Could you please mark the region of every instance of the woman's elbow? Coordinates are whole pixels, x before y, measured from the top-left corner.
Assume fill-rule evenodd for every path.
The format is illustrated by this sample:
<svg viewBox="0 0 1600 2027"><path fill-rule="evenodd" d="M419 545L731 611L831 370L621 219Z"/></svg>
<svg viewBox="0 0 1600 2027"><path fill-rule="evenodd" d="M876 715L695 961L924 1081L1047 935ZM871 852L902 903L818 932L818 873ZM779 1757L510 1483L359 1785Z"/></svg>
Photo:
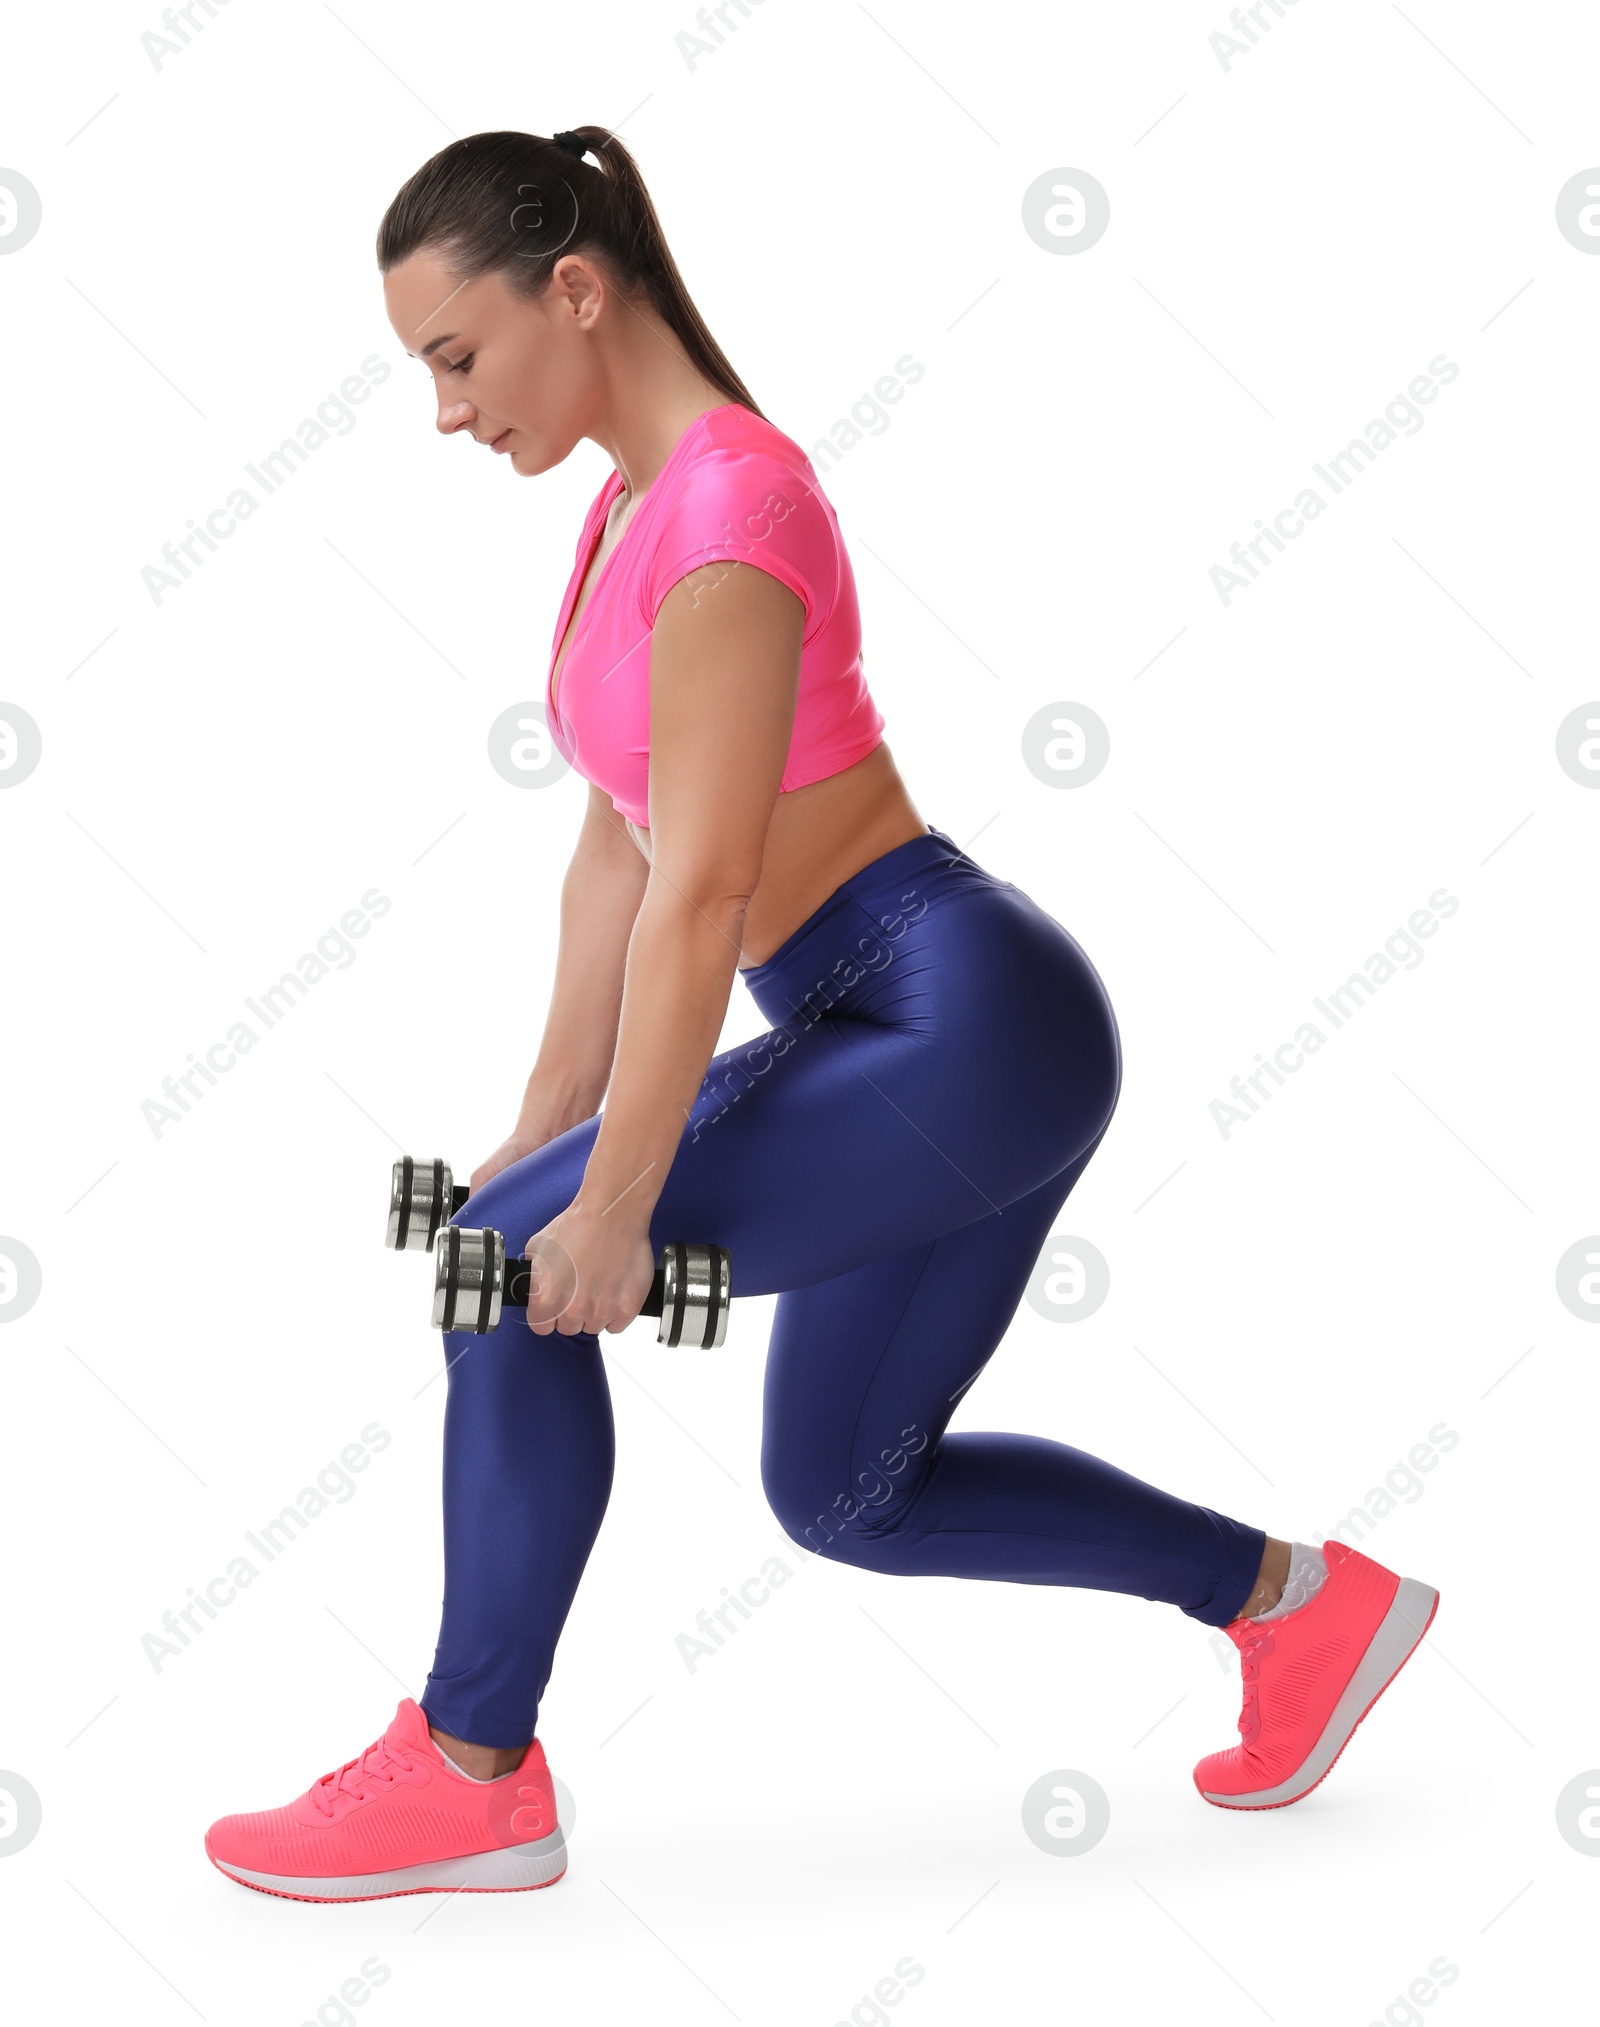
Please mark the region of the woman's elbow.
<svg viewBox="0 0 1600 2027"><path fill-rule="evenodd" d="M676 912L690 910L701 919L736 939L741 931L756 887L756 877L728 867L699 875L656 863L651 868L649 886L654 890L657 904Z"/></svg>

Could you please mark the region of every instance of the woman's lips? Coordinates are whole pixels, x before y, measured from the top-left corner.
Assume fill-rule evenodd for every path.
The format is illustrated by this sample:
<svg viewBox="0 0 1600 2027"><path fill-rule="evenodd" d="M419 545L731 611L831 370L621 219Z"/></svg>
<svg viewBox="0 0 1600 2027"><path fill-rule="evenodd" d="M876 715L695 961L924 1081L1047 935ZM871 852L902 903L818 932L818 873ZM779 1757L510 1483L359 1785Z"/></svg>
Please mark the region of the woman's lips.
<svg viewBox="0 0 1600 2027"><path fill-rule="evenodd" d="M503 431L495 439L491 440L490 447L492 451L500 452L505 446L505 440L511 432L511 427Z"/></svg>

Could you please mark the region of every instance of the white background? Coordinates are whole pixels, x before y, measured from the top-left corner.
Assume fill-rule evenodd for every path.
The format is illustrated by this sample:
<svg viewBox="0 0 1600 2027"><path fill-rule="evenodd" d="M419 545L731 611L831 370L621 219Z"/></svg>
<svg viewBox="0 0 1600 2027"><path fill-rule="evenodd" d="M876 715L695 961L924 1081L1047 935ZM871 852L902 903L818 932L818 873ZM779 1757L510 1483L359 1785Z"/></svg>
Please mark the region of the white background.
<svg viewBox="0 0 1600 2027"><path fill-rule="evenodd" d="M1600 159L1591 10L1300 0L1224 69L1220 4L946 10L765 0L690 63L688 9L231 3L156 69L141 46L153 8L26 9L8 26L3 159L43 194L38 236L5 260L7 701L42 727L41 765L0 799L9 958L0 1229L42 1261L42 1296L0 1334L5 1592L0 1762L39 1792L43 1828L0 1867L6 1989L19 2017L299 2024L374 1956L390 1971L354 2018L533 2017L866 2026L1062 2016L1346 2024L1545 2016L1577 1995L1600 1870L1557 1833L1557 1793L1600 1760L1588 1532L1599 1334L1557 1300L1556 1259L1600 1225L1595 1185L1595 837L1600 798L1557 767L1556 725L1600 692L1593 650L1596 289L1600 266L1556 231L1557 190ZM1107 981L1126 1051L1119 1117L1062 1218L1111 1262L1110 1299L1071 1326L1023 1310L955 1425L1048 1433L1280 1535L1319 1540L1441 1421L1460 1437L1362 1544L1443 1595L1434 1631L1313 1798L1263 1815L1207 1809L1189 1767L1233 1738L1239 1687L1199 1624L1133 1597L853 1573L795 1550L763 1503L756 1460L768 1300L739 1304L723 1353L668 1356L647 1321L606 1343L618 1423L618 1484L559 1653L539 1732L577 1807L567 1879L547 1893L309 1907L240 1891L202 1853L214 1816L282 1803L373 1738L426 1677L438 1620L441 1343L427 1325L428 1262L382 1251L381 1205L395 1155L446 1153L464 1176L510 1128L550 990L556 891L583 807L579 780L519 791L487 765L489 723L538 696L581 518L609 468L589 444L536 486L435 432L433 388L385 321L372 240L395 189L454 133L613 123L638 155L694 299L766 413L812 454L906 352L927 371L823 476L858 573L871 684L918 809L1071 928ZM1258 581L1223 605L1207 574L1442 352L1460 375ZM1459 912L1259 1113L1224 1139L1208 1109L1442 885ZM159 1138L140 1108L373 886L393 901L355 953ZM139 575L372 353L392 375L218 553L157 605ZM140 1642L371 1422L393 1436L356 1485L159 1673ZM1073 258L1041 250L1022 228L1023 192L1051 169L1089 171L1110 193L1110 230ZM1071 702L1106 721L1110 764L1083 787L1045 786L1022 764L1021 727L1044 706ZM1057 1768L1101 1783L1111 1828L1091 1851L1045 1854L1022 1831L1024 1791ZM775 1554L794 1577L691 1675L674 1638ZM892 2010L861 2001L908 1956L926 1973ZM1459 1974L1420 2011L1398 2000L1442 1956ZM736 986L725 1043L766 1026Z"/></svg>

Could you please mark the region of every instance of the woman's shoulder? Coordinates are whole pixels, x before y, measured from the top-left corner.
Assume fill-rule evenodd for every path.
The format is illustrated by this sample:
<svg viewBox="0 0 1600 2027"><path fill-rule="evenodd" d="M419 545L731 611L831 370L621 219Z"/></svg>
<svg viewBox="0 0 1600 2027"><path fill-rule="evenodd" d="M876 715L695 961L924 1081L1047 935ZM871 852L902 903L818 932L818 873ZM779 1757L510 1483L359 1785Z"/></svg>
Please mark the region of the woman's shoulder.
<svg viewBox="0 0 1600 2027"><path fill-rule="evenodd" d="M763 450L784 460L809 469L809 462L800 446L775 423L739 402L730 402L705 414L701 419L705 426L708 440L715 445Z"/></svg>
<svg viewBox="0 0 1600 2027"><path fill-rule="evenodd" d="M786 477L803 492L819 490L816 472L802 447L775 424L738 402L709 412L701 418L702 432L697 455L690 459L685 477L698 468L743 468L750 473L775 480Z"/></svg>
<svg viewBox="0 0 1600 2027"><path fill-rule="evenodd" d="M769 570L802 596L813 624L825 617L836 595L839 570L837 530L809 460L798 444L775 425L740 404L730 404L701 416L699 432L652 517L647 556L641 557L646 616L652 618L669 586L696 564L719 560L752 562Z"/></svg>

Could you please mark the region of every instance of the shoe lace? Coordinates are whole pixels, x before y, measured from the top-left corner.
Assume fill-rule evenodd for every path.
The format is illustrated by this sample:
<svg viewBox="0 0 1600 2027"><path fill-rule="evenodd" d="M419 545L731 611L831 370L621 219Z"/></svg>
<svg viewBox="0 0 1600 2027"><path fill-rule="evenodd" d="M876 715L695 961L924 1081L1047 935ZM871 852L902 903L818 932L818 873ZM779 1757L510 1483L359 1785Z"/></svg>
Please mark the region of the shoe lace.
<svg viewBox="0 0 1600 2027"><path fill-rule="evenodd" d="M385 1788L393 1786L397 1778L412 1771L414 1760L390 1746L386 1738L380 1738L352 1760L318 1778L309 1791L314 1805L324 1816L333 1816L339 1794L348 1794L364 1801L370 1787Z"/></svg>
<svg viewBox="0 0 1600 2027"><path fill-rule="evenodd" d="M1246 1747L1254 1743L1260 1731L1259 1699L1261 1663L1273 1649L1273 1631L1268 1627L1246 1635L1239 1645L1243 1686L1243 1703L1237 1728Z"/></svg>

